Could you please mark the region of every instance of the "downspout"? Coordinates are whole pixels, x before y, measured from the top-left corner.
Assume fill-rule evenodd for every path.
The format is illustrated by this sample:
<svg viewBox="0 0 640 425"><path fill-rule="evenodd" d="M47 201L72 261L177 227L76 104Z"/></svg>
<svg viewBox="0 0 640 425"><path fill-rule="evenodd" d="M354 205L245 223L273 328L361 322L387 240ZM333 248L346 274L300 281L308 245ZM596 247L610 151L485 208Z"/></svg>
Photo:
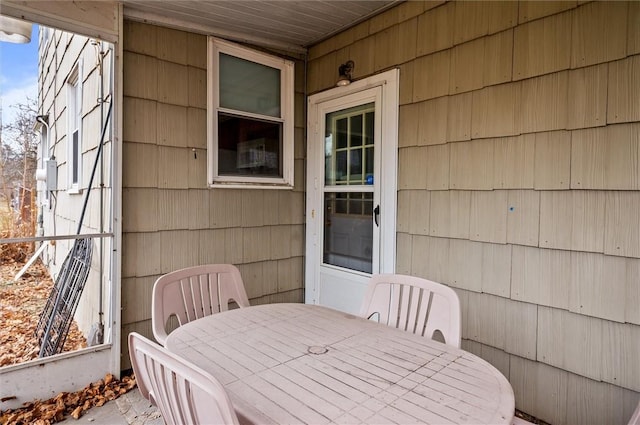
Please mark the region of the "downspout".
<svg viewBox="0 0 640 425"><path fill-rule="evenodd" d="M303 108L305 128L304 129L304 146L303 153L304 151L306 156L304 159L304 174L305 172L304 181L308 178L308 167L309 169L308 160L308 125L309 121L308 112L308 67L309 49L307 46L304 56L304 70L303 77L304 83L303 96ZM305 269L306 267L306 257L308 254L306 247L307 239L309 236L306 231L306 225L308 217L304 216L305 224L304 242L305 250L304 254L305 258ZM306 271L304 271L303 278L303 298L306 304L307 288L308 283L306 279ZM303 199L305 202L303 205L303 217L306 213L307 209L306 201L308 196L306 185Z"/></svg>
<svg viewBox="0 0 640 425"><path fill-rule="evenodd" d="M307 126L308 120L308 61L309 53L308 48L304 54L304 73L303 77L304 81L303 101L304 103L303 108L305 127L304 135L305 137L305 143L306 145L308 135L308 124ZM306 146L305 146L304 152L308 151ZM307 159L305 158L305 164Z"/></svg>
<svg viewBox="0 0 640 425"><path fill-rule="evenodd" d="M111 197L108 227L109 232L114 232L113 219L114 221L113 206L113 200L115 196L114 174L115 172L113 163L115 147L114 130L117 121L112 110L111 118L113 122L109 129L109 137L111 152L109 162L107 164L110 170L109 177L110 193ZM108 48L103 57L109 54L109 88L110 86L109 101L112 109L117 108L114 104L116 99L114 86L115 80L115 49L113 44L107 42ZM112 286L113 278L113 256L111 256L109 263L108 278L109 286L108 290L110 295L108 300L109 306L114 304ZM114 252L115 236L111 238L109 253ZM102 185L100 190L104 191L104 169L103 167L101 178ZM104 330L104 314L101 310L101 317L102 329ZM113 317L110 316L111 328L114 322ZM104 84L104 79L101 79L102 84ZM103 154L103 161L105 161L105 157ZM104 341L104 331L102 336ZM103 41L103 50L105 44ZM104 260L101 257L101 262Z"/></svg>
<svg viewBox="0 0 640 425"><path fill-rule="evenodd" d="M61 35L56 31L52 31L51 40L49 40L50 45L53 44L54 56L54 66L55 74L53 78L54 92L54 98L52 106L53 112L53 128L54 132L53 139L53 145L48 147L51 152L53 146L53 156L51 158L55 158L55 153L58 146L58 125L56 107L57 102L55 101L58 91L58 80L57 76L59 68L58 57L58 47L56 41L56 35ZM55 193L52 190L50 199L54 205L52 209L50 203L52 230L53 236L57 235L56 223L57 205L57 186ZM49 243L53 247L52 260L54 267L57 263L56 259L57 255L57 245L54 241Z"/></svg>
<svg viewBox="0 0 640 425"><path fill-rule="evenodd" d="M36 121L46 128L46 132L48 140L46 142L47 147L47 151L50 149L49 142L51 138L50 129L48 122L48 115L36 115ZM39 228L38 232L42 237L44 234L44 213L42 210L42 203L40 203L38 218L38 224ZM49 152L44 152L43 148L42 157L42 162L44 167L45 163L45 158L49 159ZM45 181L45 186L44 190L45 194L45 199L49 191L47 188L47 184ZM51 204L49 201L49 208L51 208ZM43 109L44 109L44 105L41 105Z"/></svg>

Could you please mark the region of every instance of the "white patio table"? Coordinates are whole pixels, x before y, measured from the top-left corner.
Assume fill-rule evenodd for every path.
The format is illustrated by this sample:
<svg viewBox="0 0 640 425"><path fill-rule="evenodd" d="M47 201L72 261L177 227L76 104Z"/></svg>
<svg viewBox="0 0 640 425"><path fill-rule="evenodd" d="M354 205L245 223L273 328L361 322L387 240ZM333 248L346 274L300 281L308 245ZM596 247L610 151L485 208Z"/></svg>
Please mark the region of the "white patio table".
<svg viewBox="0 0 640 425"><path fill-rule="evenodd" d="M432 340L321 306L302 304L269 304L234 310L205 317L184 325L170 333L166 343L167 348L209 372L223 384L242 423L306 424L351 423L378 424L407 424L411 423L440 424L508 424L514 416L514 392L504 376L491 365L473 354Z"/></svg>

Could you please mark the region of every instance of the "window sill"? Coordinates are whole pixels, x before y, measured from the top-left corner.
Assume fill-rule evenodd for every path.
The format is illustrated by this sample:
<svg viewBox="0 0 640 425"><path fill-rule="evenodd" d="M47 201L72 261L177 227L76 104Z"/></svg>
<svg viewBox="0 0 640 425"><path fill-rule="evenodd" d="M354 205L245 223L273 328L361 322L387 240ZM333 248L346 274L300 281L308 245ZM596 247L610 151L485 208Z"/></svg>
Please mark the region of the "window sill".
<svg viewBox="0 0 640 425"><path fill-rule="evenodd" d="M67 191L67 193L71 195L75 195L82 194L82 189L76 188L69 188Z"/></svg>
<svg viewBox="0 0 640 425"><path fill-rule="evenodd" d="M289 190L293 190L294 187L292 185L283 183L258 183L250 182L252 183L229 182L214 182L209 184L209 188L212 189L262 189Z"/></svg>

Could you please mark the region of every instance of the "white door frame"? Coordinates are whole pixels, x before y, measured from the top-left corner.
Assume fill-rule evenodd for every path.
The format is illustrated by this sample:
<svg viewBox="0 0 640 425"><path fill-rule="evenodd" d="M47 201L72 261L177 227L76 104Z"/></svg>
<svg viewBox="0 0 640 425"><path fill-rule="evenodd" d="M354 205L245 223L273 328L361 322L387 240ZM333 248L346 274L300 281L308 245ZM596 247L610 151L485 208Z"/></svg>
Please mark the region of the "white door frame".
<svg viewBox="0 0 640 425"><path fill-rule="evenodd" d="M381 172L376 178L381 184L380 205L382 210L380 216L380 229L379 273L395 273L396 249L397 182L398 132L399 84L399 69L394 69L354 82L347 86L335 88L310 96L308 100L307 131L307 154L306 215L305 288L305 303L318 304L318 279L320 263L316 255L309 255L321 249L323 230L322 215L322 205L318 195L324 184L320 178L323 174L323 157L317 158L323 151L324 144L319 142L320 127L318 120L321 104L326 102L374 88L380 87L382 92L380 111L382 126L380 146Z"/></svg>

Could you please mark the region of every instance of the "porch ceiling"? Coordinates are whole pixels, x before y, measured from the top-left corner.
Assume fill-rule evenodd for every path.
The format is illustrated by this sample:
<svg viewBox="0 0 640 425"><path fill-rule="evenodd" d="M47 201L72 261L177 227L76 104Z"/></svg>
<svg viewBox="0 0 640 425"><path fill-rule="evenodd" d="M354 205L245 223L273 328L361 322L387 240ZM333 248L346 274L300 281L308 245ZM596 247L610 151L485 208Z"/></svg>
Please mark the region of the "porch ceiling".
<svg viewBox="0 0 640 425"><path fill-rule="evenodd" d="M306 51L306 47L358 22L378 13L401 0L304 0L300 1L286 0L167 0L163 1L151 0L124 0L124 14L125 18L159 24L227 38L299 53Z"/></svg>

